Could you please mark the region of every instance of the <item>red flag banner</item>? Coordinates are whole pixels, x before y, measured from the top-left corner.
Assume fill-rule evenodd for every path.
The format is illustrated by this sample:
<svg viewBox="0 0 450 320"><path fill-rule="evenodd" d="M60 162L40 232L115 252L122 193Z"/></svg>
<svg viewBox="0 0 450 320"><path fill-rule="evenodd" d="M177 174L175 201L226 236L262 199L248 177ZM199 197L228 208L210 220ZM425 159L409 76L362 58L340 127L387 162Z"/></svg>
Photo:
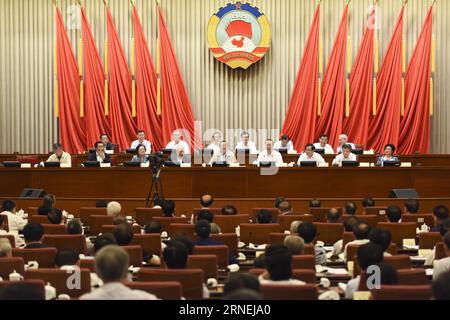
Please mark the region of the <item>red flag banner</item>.
<svg viewBox="0 0 450 320"><path fill-rule="evenodd" d="M132 142L136 136L136 127L131 113L132 105L132 78L122 46L109 9L107 6L106 10L107 20L108 48L109 77L109 108L110 112L109 116L112 130L112 141L116 144L123 150L130 147Z"/></svg>
<svg viewBox="0 0 450 320"><path fill-rule="evenodd" d="M403 28L404 6L403 6L395 26L394 31L380 69L377 79L377 107L376 116L371 116L369 124L368 149L372 149L381 152L386 144L391 143L397 146L399 137L401 101L402 99L402 40Z"/></svg>
<svg viewBox="0 0 450 320"><path fill-rule="evenodd" d="M84 7L81 8L83 48L85 99L85 111L86 131L87 147L93 147L95 142L99 140L101 134L106 133L111 138L111 129L104 112L104 90L105 76L101 60L91 30L90 26L87 20Z"/></svg>
<svg viewBox="0 0 450 320"><path fill-rule="evenodd" d="M416 46L412 55L405 77L405 114L401 121L400 127L401 131L398 150L399 154L412 154L416 152L425 153L429 153L430 135L429 117L430 77L431 46L432 40L432 17L433 9L430 7Z"/></svg>
<svg viewBox="0 0 450 320"><path fill-rule="evenodd" d="M337 147L339 134L342 134L342 119L344 115L345 97L345 78L346 56L347 27L348 25L348 6L347 4L340 22L338 30L327 67L324 75L322 91L322 112L317 121L315 132L316 141L322 133L329 135L329 144Z"/></svg>
<svg viewBox="0 0 450 320"><path fill-rule="evenodd" d="M348 135L350 141L366 146L368 137L369 120L372 107L373 92L372 88L374 49L375 6L368 20L359 51L355 59L350 76L350 113L349 117L344 117L343 123L342 132Z"/></svg>
<svg viewBox="0 0 450 320"><path fill-rule="evenodd" d="M76 59L68 37L64 25L59 8L56 8L56 45L57 67L58 91L59 126L61 142L65 150L70 153L83 153L86 149L85 123L80 117L80 77Z"/></svg>
<svg viewBox="0 0 450 320"><path fill-rule="evenodd" d="M136 84L137 86L136 95L137 127L145 131L147 137L152 143L155 150L160 150L166 146L163 144L162 127L161 117L157 115L157 91L156 93L157 79L155 69L151 57L136 7L133 5L134 31L135 50L136 72Z"/></svg>
<svg viewBox="0 0 450 320"><path fill-rule="evenodd" d="M301 63L299 69L293 92L292 93L285 119L283 124L282 133L288 135L293 142L296 150L303 150L305 145L312 142L314 138L316 115L316 110L318 103L317 91L318 71L318 51L319 39L320 17L320 3L317 7L309 34Z"/></svg>

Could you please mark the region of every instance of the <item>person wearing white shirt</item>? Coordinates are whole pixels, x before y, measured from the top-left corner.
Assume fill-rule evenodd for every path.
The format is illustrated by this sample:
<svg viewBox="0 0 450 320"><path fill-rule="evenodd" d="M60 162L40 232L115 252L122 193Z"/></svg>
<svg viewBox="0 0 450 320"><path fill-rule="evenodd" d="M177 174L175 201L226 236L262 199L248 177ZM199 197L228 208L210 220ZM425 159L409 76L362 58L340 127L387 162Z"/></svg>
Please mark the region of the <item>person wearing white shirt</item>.
<svg viewBox="0 0 450 320"><path fill-rule="evenodd" d="M275 162L277 166L281 166L283 163L283 159L281 154L277 151L273 149L273 140L269 139L265 142L266 149L260 153L259 154L256 163L258 165L262 162Z"/></svg>
<svg viewBox="0 0 450 320"><path fill-rule="evenodd" d="M145 132L142 130L138 130L137 133L137 137L138 139L132 142L131 147L131 149L135 149L141 144L145 146L147 155L148 154L150 154L152 149L151 144L151 142L145 139Z"/></svg>
<svg viewBox="0 0 450 320"><path fill-rule="evenodd" d="M71 155L63 150L62 145L59 143L55 143L53 146L53 153L47 160L47 162L59 162L61 167L70 168L72 165L71 159Z"/></svg>
<svg viewBox="0 0 450 320"><path fill-rule="evenodd" d="M188 163L192 162L189 154L185 154L185 149L183 145L179 144L176 148L176 149L172 151L171 160L173 162L177 164Z"/></svg>
<svg viewBox="0 0 450 320"><path fill-rule="evenodd" d="M360 222L353 226L353 232L355 236L356 240L350 242L346 244L344 249L343 260L347 262L347 249L349 245L362 245L366 244L370 242L369 237L369 236L371 229L369 225L364 222Z"/></svg>
<svg viewBox="0 0 450 320"><path fill-rule="evenodd" d="M320 137L319 141L318 143L314 143L314 148L315 146L316 150L324 150L324 153L327 154L334 154L334 151L332 146L328 144L328 136L324 134L323 133Z"/></svg>
<svg viewBox="0 0 450 320"><path fill-rule="evenodd" d="M238 150L243 149L249 149L249 152L252 154L257 154L258 152L257 148L255 143L249 140L249 134L247 131L243 131L241 134L241 141L236 145L236 149Z"/></svg>
<svg viewBox="0 0 450 320"><path fill-rule="evenodd" d="M228 149L228 143L224 141L220 143L220 146L219 151L214 153L209 164L212 165L213 162L224 162L228 164L237 162L236 161L236 157L234 153Z"/></svg>
<svg viewBox="0 0 450 320"><path fill-rule="evenodd" d="M447 231L444 237L445 250L447 257L439 260L435 260L434 263L433 279L437 279L442 274L450 272L450 231Z"/></svg>
<svg viewBox="0 0 450 320"><path fill-rule="evenodd" d="M339 145L337 149L336 150L336 154L343 152L342 149L344 145L349 145L351 148L351 150L355 149L355 144L351 143L348 142L348 136L344 134L340 134L342 135L339 135Z"/></svg>
<svg viewBox="0 0 450 320"><path fill-rule="evenodd" d="M294 151L294 147L293 144L288 135L282 135L280 140L276 142L275 141L274 148L275 150L279 151L279 149L287 149L287 153L292 152Z"/></svg>
<svg viewBox="0 0 450 320"><path fill-rule="evenodd" d="M297 164L300 166L302 161L315 161L318 167L321 164L325 164L325 161L323 157L319 154L315 152L315 148L313 144L307 144L305 148L304 153L301 154L298 160Z"/></svg>
<svg viewBox="0 0 450 320"><path fill-rule="evenodd" d="M213 150L213 154L217 152L220 152L220 146L222 139L221 133L217 131L212 135L212 139L211 143L204 149L208 149Z"/></svg>
<svg viewBox="0 0 450 320"><path fill-rule="evenodd" d="M356 155L350 152L352 151L351 146L347 145L343 145L342 148L342 153L338 154L333 161L333 166L337 166L341 167L342 166L342 162L347 161L356 161L357 159Z"/></svg>
<svg viewBox="0 0 450 320"><path fill-rule="evenodd" d="M24 219L16 213L16 203L11 200L5 200L2 204L2 211L0 214L6 216L8 221L8 229L10 234L14 235L16 244L16 248L25 243L19 235L19 231L22 231L28 221Z"/></svg>
<svg viewBox="0 0 450 320"><path fill-rule="evenodd" d="M181 140L181 135L179 131L175 131L172 136L172 141L168 143L165 149L172 150L176 150L177 146L179 145L183 146L184 150L184 154L190 154L190 150L189 146L187 142L183 140Z"/></svg>

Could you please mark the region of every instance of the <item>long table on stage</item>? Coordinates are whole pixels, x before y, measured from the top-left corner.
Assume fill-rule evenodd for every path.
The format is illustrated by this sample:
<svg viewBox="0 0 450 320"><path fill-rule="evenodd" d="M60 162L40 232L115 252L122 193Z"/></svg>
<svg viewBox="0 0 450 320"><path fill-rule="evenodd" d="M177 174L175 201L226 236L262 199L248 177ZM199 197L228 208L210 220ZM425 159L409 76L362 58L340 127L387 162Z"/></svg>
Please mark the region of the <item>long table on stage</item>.
<svg viewBox="0 0 450 320"><path fill-rule="evenodd" d="M360 168L311 168L279 168L277 175L261 175L260 168L252 167L226 168L197 167L187 168L163 168L160 176L163 185L164 197L169 198L196 198L205 193L211 193L217 198L271 198L281 195L292 198L322 198L387 197L390 190L396 188L415 188L421 197L450 197L450 169L441 167L380 168L378 167ZM104 168L0 168L0 197L17 197L24 188L32 188L43 189L59 197L108 199L127 198L145 198L152 182L152 171L148 168L135 168L113 167Z"/></svg>

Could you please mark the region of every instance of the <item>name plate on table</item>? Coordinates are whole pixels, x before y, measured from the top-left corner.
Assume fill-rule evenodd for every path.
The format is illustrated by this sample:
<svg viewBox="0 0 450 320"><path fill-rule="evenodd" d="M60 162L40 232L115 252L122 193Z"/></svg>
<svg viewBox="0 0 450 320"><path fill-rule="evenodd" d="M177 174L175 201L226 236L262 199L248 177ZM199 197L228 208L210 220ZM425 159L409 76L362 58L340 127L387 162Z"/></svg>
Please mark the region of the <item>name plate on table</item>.
<svg viewBox="0 0 450 320"><path fill-rule="evenodd" d="M370 300L371 296L371 292L369 291L357 291L353 293L353 300Z"/></svg>
<svg viewBox="0 0 450 320"><path fill-rule="evenodd" d="M363 150L363 155L374 155L374 150L365 150L364 152Z"/></svg>
<svg viewBox="0 0 450 320"><path fill-rule="evenodd" d="M412 167L412 163L410 162L402 162L400 165L400 167Z"/></svg>
<svg viewBox="0 0 450 320"><path fill-rule="evenodd" d="M278 166L280 167L282 168L283 167L288 167L288 164L287 163L283 163Z"/></svg>
<svg viewBox="0 0 450 320"><path fill-rule="evenodd" d="M31 168L31 164L29 163L23 163L19 166L22 168Z"/></svg>
<svg viewBox="0 0 450 320"><path fill-rule="evenodd" d="M148 163L141 163L140 166L142 168L148 168L150 166L150 162L146 162Z"/></svg>
<svg viewBox="0 0 450 320"><path fill-rule="evenodd" d="M418 256L421 257L425 258L432 253L432 249L419 249L418 252Z"/></svg>
<svg viewBox="0 0 450 320"><path fill-rule="evenodd" d="M110 155L114 154L114 150L105 150L105 153Z"/></svg>
<svg viewBox="0 0 450 320"><path fill-rule="evenodd" d="M234 167L232 168L239 167L240 167L240 164L237 162L233 163L231 163L230 162L229 167Z"/></svg>
<svg viewBox="0 0 450 320"><path fill-rule="evenodd" d="M111 167L111 163L100 163L100 167L103 168L110 168Z"/></svg>
<svg viewBox="0 0 450 320"><path fill-rule="evenodd" d="M293 151L288 151L289 156L290 155L294 155L295 154L296 156L297 152L296 150L291 150Z"/></svg>
<svg viewBox="0 0 450 320"><path fill-rule="evenodd" d="M181 163L180 166L180 168L190 168L191 167L191 163Z"/></svg>
<svg viewBox="0 0 450 320"><path fill-rule="evenodd" d="M416 240L414 239L403 239L403 244L404 248L406 246L415 246L416 244Z"/></svg>
<svg viewBox="0 0 450 320"><path fill-rule="evenodd" d="M329 163L320 163L319 162L318 167L329 167Z"/></svg>
<svg viewBox="0 0 450 320"><path fill-rule="evenodd" d="M366 167L364 168L370 167L370 163L366 162L361 162L360 165L360 167Z"/></svg>
<svg viewBox="0 0 450 320"><path fill-rule="evenodd" d="M386 215L386 211L384 210L380 210L379 213L379 215Z"/></svg>

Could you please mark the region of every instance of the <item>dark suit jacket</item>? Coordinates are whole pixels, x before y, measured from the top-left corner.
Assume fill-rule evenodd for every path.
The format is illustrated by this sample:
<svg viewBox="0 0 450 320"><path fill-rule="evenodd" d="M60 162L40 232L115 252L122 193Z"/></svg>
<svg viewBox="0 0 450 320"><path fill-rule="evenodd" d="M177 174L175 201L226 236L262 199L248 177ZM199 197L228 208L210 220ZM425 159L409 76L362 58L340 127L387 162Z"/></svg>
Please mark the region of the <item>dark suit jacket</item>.
<svg viewBox="0 0 450 320"><path fill-rule="evenodd" d="M97 161L97 159L96 152L92 152L88 153L87 161ZM104 163L111 163L110 155L109 154L105 154L105 158L103 162Z"/></svg>

